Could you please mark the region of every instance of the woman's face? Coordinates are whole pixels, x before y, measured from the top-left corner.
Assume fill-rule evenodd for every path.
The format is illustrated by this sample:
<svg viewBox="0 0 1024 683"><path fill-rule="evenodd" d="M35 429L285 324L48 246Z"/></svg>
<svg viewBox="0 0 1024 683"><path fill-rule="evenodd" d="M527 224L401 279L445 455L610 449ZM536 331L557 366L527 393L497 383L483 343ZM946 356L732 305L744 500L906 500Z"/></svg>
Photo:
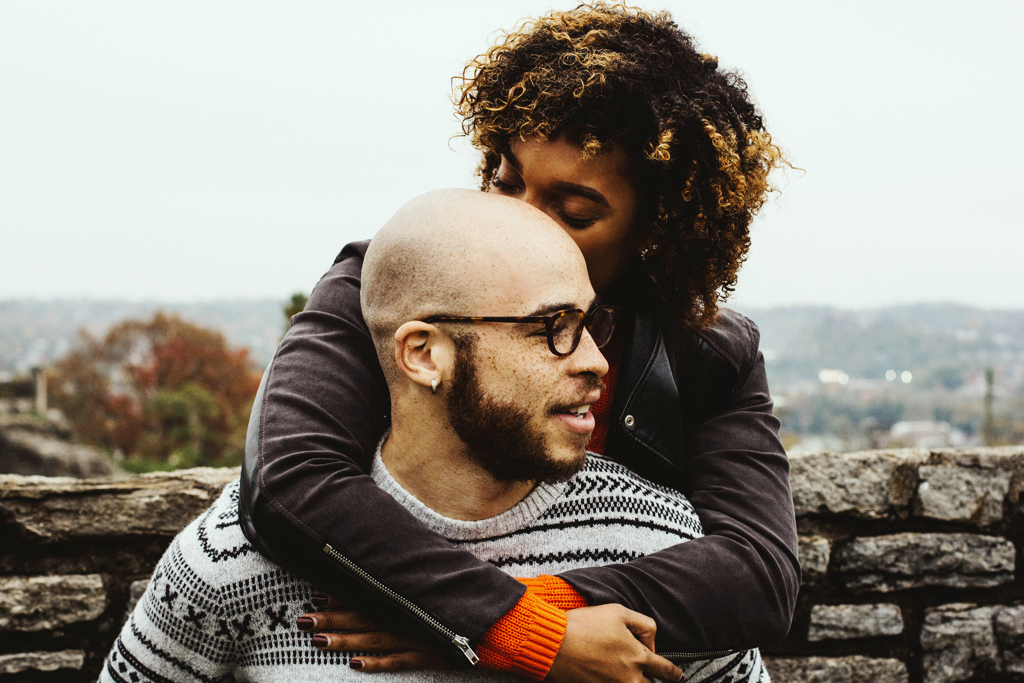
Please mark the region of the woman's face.
<svg viewBox="0 0 1024 683"><path fill-rule="evenodd" d="M619 147L586 160L581 159L579 147L560 137L552 140L513 140L492 180L493 191L522 200L543 211L563 227L577 244L586 260L592 285L599 294L617 278L644 241L648 230L637 224L640 211L640 198L628 171L630 165L626 152Z"/></svg>

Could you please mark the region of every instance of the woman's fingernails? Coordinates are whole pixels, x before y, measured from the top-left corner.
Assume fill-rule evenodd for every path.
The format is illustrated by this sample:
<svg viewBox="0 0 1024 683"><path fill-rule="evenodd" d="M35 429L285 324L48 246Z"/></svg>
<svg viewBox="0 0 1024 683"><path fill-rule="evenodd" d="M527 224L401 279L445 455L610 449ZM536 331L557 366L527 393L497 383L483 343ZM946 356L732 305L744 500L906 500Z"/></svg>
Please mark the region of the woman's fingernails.
<svg viewBox="0 0 1024 683"><path fill-rule="evenodd" d="M326 606L329 602L329 595L322 593L316 593L311 596L310 601L313 606L318 608Z"/></svg>
<svg viewBox="0 0 1024 683"><path fill-rule="evenodd" d="M315 635L312 639L312 645L317 648L325 648L330 644L330 640L326 636L320 635Z"/></svg>
<svg viewBox="0 0 1024 683"><path fill-rule="evenodd" d="M296 624L297 628L304 631L314 629L316 623L314 619L310 617L301 616L296 619Z"/></svg>
<svg viewBox="0 0 1024 683"><path fill-rule="evenodd" d="M358 670L363 669L364 665L363 661L356 659L350 661L350 668Z"/></svg>

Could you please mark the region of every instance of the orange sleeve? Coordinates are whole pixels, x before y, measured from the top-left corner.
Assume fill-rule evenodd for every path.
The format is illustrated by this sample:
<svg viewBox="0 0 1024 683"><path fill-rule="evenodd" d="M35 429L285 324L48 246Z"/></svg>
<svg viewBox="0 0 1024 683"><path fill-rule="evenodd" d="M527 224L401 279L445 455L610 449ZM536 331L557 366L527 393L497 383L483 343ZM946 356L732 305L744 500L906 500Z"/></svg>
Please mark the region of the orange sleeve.
<svg viewBox="0 0 1024 683"><path fill-rule="evenodd" d="M589 606L585 598L580 594L569 584L556 576L548 575L543 575L533 578L517 578L517 580L527 586L527 590L548 603L563 610L569 610Z"/></svg>
<svg viewBox="0 0 1024 683"><path fill-rule="evenodd" d="M547 675L563 639L567 623L565 610L586 605L586 601L564 581L551 575L528 579L518 579L527 586L527 591L516 605L490 628L474 649L483 667L491 670L508 671L539 681Z"/></svg>

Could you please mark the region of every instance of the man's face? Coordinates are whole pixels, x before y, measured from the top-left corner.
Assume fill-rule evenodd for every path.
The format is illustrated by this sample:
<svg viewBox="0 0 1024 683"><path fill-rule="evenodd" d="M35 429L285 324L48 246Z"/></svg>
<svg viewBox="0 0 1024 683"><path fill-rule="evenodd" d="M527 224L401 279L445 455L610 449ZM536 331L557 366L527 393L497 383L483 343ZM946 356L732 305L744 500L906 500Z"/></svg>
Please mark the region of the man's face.
<svg viewBox="0 0 1024 683"><path fill-rule="evenodd" d="M554 483L568 479L583 468L585 460L585 447L593 428L568 430L560 443L552 443L553 435L542 428L544 420L535 420L527 401L520 402L502 401L487 393L480 383L475 349L477 337L471 333L453 339L456 347L456 363L451 386L445 397L445 404L451 425L468 448L469 456L497 480L504 482L527 481ZM591 397L603 390L603 383L596 374L588 373L580 377L579 391ZM593 417L569 417L581 423Z"/></svg>
<svg viewBox="0 0 1024 683"><path fill-rule="evenodd" d="M558 357L550 352L543 323L483 323L452 337L456 348L455 367L444 401L451 425L468 448L470 456L499 481L561 481L575 474L584 464L585 448L595 425L590 406L599 399L608 365L588 333L584 332L578 348L571 355ZM539 315L568 308L588 308L595 297L584 272L575 289L566 284L574 281L563 269L559 285L550 296L523 297L524 287L510 287L501 301L492 302L490 308L515 315Z"/></svg>

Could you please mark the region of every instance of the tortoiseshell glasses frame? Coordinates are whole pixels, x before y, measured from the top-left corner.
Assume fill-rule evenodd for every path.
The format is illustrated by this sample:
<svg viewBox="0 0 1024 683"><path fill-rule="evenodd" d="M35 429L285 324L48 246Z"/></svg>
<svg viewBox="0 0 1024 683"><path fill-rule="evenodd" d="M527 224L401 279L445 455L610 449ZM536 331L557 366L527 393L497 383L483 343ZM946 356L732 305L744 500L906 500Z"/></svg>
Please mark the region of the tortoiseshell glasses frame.
<svg viewBox="0 0 1024 683"><path fill-rule="evenodd" d="M545 325L549 350L556 356L566 356L572 354L579 345L584 327L589 331L597 347L602 348L609 342L613 334L618 310L616 306L604 304L595 307L588 312L578 309L568 309L545 315L527 316L431 316L420 321L429 324L437 322L466 323L541 323Z"/></svg>

